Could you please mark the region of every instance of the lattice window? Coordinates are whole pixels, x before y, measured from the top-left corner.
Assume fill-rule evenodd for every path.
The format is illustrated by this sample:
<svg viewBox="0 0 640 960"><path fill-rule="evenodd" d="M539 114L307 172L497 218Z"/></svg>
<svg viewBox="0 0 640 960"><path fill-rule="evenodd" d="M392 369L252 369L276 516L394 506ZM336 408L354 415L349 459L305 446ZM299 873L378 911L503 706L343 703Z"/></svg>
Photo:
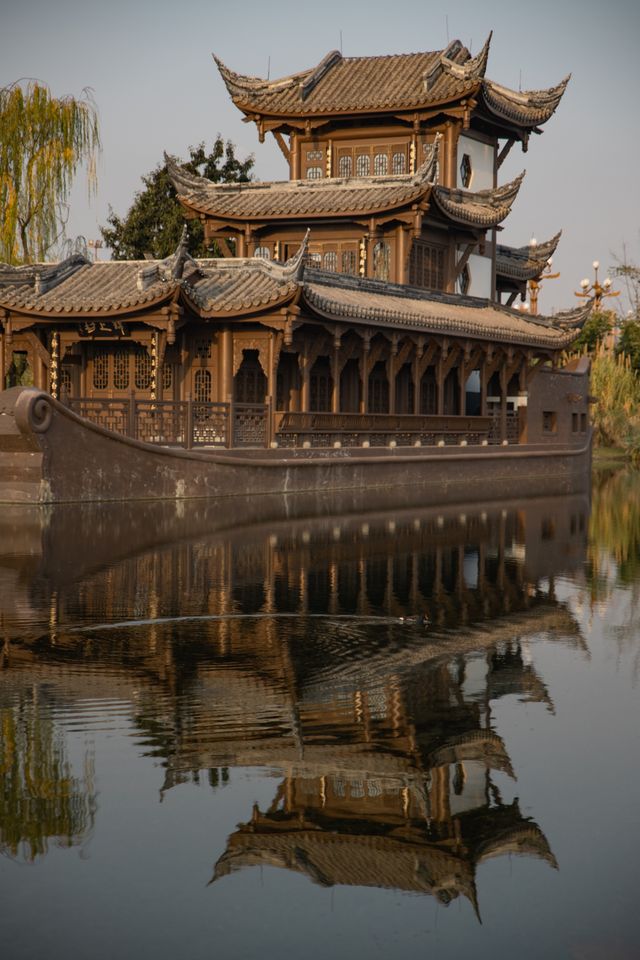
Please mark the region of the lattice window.
<svg viewBox="0 0 640 960"><path fill-rule="evenodd" d="M390 245L384 241L379 241L374 245L373 258L373 263L374 275L376 279L388 281L390 277L391 259L391 252Z"/></svg>
<svg viewBox="0 0 640 960"><path fill-rule="evenodd" d="M307 179L321 179L323 176L323 172L321 167L317 166L312 166L307 169Z"/></svg>
<svg viewBox="0 0 640 960"><path fill-rule="evenodd" d="M212 381L211 372L207 370L198 370L195 372L194 385L194 393L196 402L204 403L211 402L212 388Z"/></svg>
<svg viewBox="0 0 640 960"><path fill-rule="evenodd" d="M403 150L402 152L394 152L392 159L392 171L394 175L401 175L406 174L407 161L406 154Z"/></svg>
<svg viewBox="0 0 640 960"><path fill-rule="evenodd" d="M71 395L72 389L72 380L70 370L62 366L60 380L60 385L61 393L66 393L67 395Z"/></svg>
<svg viewBox="0 0 640 960"><path fill-rule="evenodd" d="M152 360L147 351L143 349L136 352L135 357L135 389L146 390L150 389L152 380Z"/></svg>
<svg viewBox="0 0 640 960"><path fill-rule="evenodd" d="M94 389L107 389L109 378L109 369L108 356L104 353L99 353L94 357L93 366L93 385Z"/></svg>
<svg viewBox="0 0 640 960"><path fill-rule="evenodd" d="M323 159L323 154L321 150L312 150L307 152L307 160L312 161L317 161Z"/></svg>
<svg viewBox="0 0 640 960"><path fill-rule="evenodd" d="M258 246L255 250L254 257L270 260L271 258L271 252L268 246Z"/></svg>
<svg viewBox="0 0 640 960"><path fill-rule="evenodd" d="M311 252L308 254L308 258L312 266L319 268L321 268L322 262L322 254L318 252Z"/></svg>
<svg viewBox="0 0 640 960"><path fill-rule="evenodd" d="M371 168L370 157L368 154L359 154L356 158L356 177L365 177L370 175L370 166Z"/></svg>
<svg viewBox="0 0 640 960"><path fill-rule="evenodd" d="M468 264L466 264L460 273L457 282L458 292L466 296L469 292L471 287L471 273Z"/></svg>
<svg viewBox="0 0 640 960"><path fill-rule="evenodd" d="M374 157L374 176L385 176L388 172L388 155L385 153L376 153Z"/></svg>
<svg viewBox="0 0 640 960"><path fill-rule="evenodd" d="M129 351L125 350L119 350L115 352L113 359L113 385L115 389L120 390L128 389L130 380L129 371Z"/></svg>
<svg viewBox="0 0 640 960"><path fill-rule="evenodd" d="M338 262L338 256L336 251L326 251L323 256L323 266L324 270L332 272L337 272Z"/></svg>
<svg viewBox="0 0 640 960"><path fill-rule="evenodd" d="M338 168L338 173L339 177L348 178L352 176L353 170L353 163L351 155L343 155L339 157Z"/></svg>
<svg viewBox="0 0 640 960"><path fill-rule="evenodd" d="M357 275L358 270L357 253L352 250L343 250L341 256L341 272L344 274Z"/></svg>
<svg viewBox="0 0 640 960"><path fill-rule="evenodd" d="M164 390L171 390L173 383L173 368L171 364L165 361L163 365L162 372L162 384Z"/></svg>
<svg viewBox="0 0 640 960"><path fill-rule="evenodd" d="M211 358L212 344L211 338L200 338L195 340L195 356L199 359L207 359Z"/></svg>
<svg viewBox="0 0 640 960"><path fill-rule="evenodd" d="M462 158L460 166L460 180L463 187L468 188L470 187L473 177L473 171L470 157L466 152Z"/></svg>
<svg viewBox="0 0 640 960"><path fill-rule="evenodd" d="M445 248L425 243L421 241L414 241L411 251L410 260L409 283L416 286L439 290L444 289L445 277Z"/></svg>

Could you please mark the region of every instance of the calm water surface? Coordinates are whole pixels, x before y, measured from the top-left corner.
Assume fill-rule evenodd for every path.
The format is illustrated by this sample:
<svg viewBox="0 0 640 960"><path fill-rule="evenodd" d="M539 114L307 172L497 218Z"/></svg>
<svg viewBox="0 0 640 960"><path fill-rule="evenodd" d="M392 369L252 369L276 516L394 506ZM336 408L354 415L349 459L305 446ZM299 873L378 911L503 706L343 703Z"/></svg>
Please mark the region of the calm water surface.
<svg viewBox="0 0 640 960"><path fill-rule="evenodd" d="M595 477L592 497L373 511L328 501L314 507L301 499L257 503L112 506L44 511L0 509L0 940L3 958L155 958L497 957L629 960L640 955L637 880L640 846L640 476L625 472Z"/></svg>

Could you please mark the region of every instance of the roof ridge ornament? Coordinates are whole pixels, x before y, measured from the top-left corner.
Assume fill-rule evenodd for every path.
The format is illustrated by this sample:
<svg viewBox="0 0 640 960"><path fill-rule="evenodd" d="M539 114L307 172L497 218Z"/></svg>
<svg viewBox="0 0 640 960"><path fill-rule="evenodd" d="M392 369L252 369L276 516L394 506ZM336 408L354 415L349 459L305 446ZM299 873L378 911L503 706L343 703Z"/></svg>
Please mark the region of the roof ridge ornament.
<svg viewBox="0 0 640 960"><path fill-rule="evenodd" d="M80 253L74 253L69 257L56 263L39 263L33 264L33 290L38 297L57 286L82 267L91 267L93 263Z"/></svg>
<svg viewBox="0 0 640 960"><path fill-rule="evenodd" d="M302 282L308 251L308 246L311 229L307 228L305 235L297 252L294 256L288 259L280 268L283 280L294 281L298 283Z"/></svg>
<svg viewBox="0 0 640 960"><path fill-rule="evenodd" d="M443 133L437 132L434 141L428 145L425 158L412 177L411 182L416 186L420 186L426 184L436 184L438 179L439 159L440 149L442 145L443 137Z"/></svg>
<svg viewBox="0 0 640 960"><path fill-rule="evenodd" d="M205 178L197 174L193 174L188 171L180 164L176 158L166 153L166 150L163 155L169 177L177 193L184 193L196 189Z"/></svg>
<svg viewBox="0 0 640 960"><path fill-rule="evenodd" d="M532 128L538 132L537 127L548 121L557 108L571 78L569 73L560 83L543 90L515 91L484 77L482 87L483 101L486 108L495 115L526 128Z"/></svg>
<svg viewBox="0 0 640 960"><path fill-rule="evenodd" d="M167 282L178 282L182 280L185 268L189 264L192 268L189 274L190 280L200 267L188 251L188 226L184 224L179 243L174 253L162 260L155 260L139 269L136 276L136 286L139 291L143 292L156 282L160 281Z"/></svg>
<svg viewBox="0 0 640 960"><path fill-rule="evenodd" d="M460 187L448 187L440 185L436 185L436 193L442 197L457 203L471 202L486 206L491 206L495 207L507 203L511 204L518 192L526 174L524 169L520 174L511 181L503 185L474 192Z"/></svg>
<svg viewBox="0 0 640 960"><path fill-rule="evenodd" d="M484 76L486 71L490 47L493 31L490 31L488 38L478 54L474 57L469 56L467 60L462 63L458 63L451 57L447 55L449 48L442 53L440 59L443 70L455 78L465 82L471 82L481 80Z"/></svg>
<svg viewBox="0 0 640 960"><path fill-rule="evenodd" d="M304 81L300 82L300 97L304 102L319 82L332 67L343 59L342 54L339 50L334 50L329 52L311 72Z"/></svg>
<svg viewBox="0 0 640 960"><path fill-rule="evenodd" d="M272 81L262 78L240 74L228 68L216 54L212 53L213 58L232 98L238 97L243 93L249 92L259 94L291 88L303 83L305 79L317 72L327 59L338 51L334 51L327 55L316 68L304 70ZM324 68L329 69L331 63Z"/></svg>

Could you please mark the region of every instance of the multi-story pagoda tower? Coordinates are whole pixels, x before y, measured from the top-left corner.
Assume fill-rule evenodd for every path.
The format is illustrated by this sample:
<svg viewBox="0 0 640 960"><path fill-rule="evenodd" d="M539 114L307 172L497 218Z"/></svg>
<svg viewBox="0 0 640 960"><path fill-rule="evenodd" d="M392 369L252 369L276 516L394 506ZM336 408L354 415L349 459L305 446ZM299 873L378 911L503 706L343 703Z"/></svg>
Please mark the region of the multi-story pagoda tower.
<svg viewBox="0 0 640 960"><path fill-rule="evenodd" d="M311 228L309 258L323 270L496 300L506 293L513 300L525 282L544 268L543 245L533 258L524 251L500 247L497 256L496 234L515 201L524 174L507 184L499 184L499 168L516 142L526 151L530 137L553 115L569 79L545 91L514 92L485 77L491 37L475 57L456 39L443 51L401 55L346 58L335 50L307 71L272 81L239 75L215 59L233 101L248 121L257 125L261 142L271 132L289 165L289 182L219 185L186 173L170 161L170 173L188 216L202 218L207 236L225 256L255 256L284 261L297 250L307 228Z"/></svg>

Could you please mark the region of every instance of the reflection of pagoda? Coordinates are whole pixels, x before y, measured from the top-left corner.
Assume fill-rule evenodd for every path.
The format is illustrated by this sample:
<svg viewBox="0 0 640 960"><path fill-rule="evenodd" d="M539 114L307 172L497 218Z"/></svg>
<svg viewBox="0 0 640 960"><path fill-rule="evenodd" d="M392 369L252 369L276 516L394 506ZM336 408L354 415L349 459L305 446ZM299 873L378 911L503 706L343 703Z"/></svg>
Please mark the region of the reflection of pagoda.
<svg viewBox="0 0 640 960"><path fill-rule="evenodd" d="M0 562L0 608L15 626L21 609L29 625L42 621L40 636L7 643L7 675L42 684L61 703L100 698L129 703L148 750L163 761L164 791L206 769L249 767L275 770L281 781L272 805L234 833L216 868L216 878L247 864L267 863L301 871L318 882L376 885L433 894L444 902L462 893L475 905L476 866L491 856L513 851L555 862L540 828L502 796L505 780L514 776L511 758L492 724L492 704L499 697L514 695L550 705L545 685L525 656L527 640L545 630L574 645L582 642L572 617L553 592L553 576L579 568L584 551L584 504L579 498L534 502L519 510L430 509L318 519L292 519L225 531L200 503L180 521L181 541L154 504L134 527L108 509L111 549L96 557L70 541L54 512L47 519L40 560L25 551L22 567L14 556ZM539 540L553 538L557 547L542 579L538 572ZM415 617L427 608L432 621L426 628ZM75 623L104 625L76 631ZM81 571L79 555L93 562Z"/></svg>
<svg viewBox="0 0 640 960"><path fill-rule="evenodd" d="M283 867L306 874L316 883L379 886L435 895L443 904L463 893L476 907L475 868L487 858L509 852L540 857L555 867L555 859L539 826L521 815L517 801L503 804L496 774L514 775L503 741L492 729L489 696L498 662L494 654L425 663L401 677L333 699L327 689L324 702L309 702L302 689L295 705L297 751L283 751L283 741L254 743L252 760L246 751L240 760L282 769L284 776L268 811L255 807L250 822L240 825L215 867L214 880L247 866L264 865ZM518 693L529 678L526 666L519 676L512 659L509 685L501 678L501 694Z"/></svg>
<svg viewBox="0 0 640 960"><path fill-rule="evenodd" d="M321 811L309 805L312 784L283 781L273 807L263 814L256 806L251 820L230 837L227 849L216 864L213 880L218 879L247 866L267 866L282 867L305 874L313 881L326 887L336 884L379 887L432 895L445 905L462 894L477 908L475 872L478 865L490 857L511 853L536 856L556 867L556 861L541 830L521 815L517 801L509 805L481 807L467 815L461 815L445 826L432 826L393 811L393 794L386 798L390 817L371 821L366 816L370 797L357 798L358 821L335 812L333 786L341 793L343 780L327 783L324 779L314 786L327 805ZM397 808L405 804L405 793L396 790ZM338 795L338 809L343 806L343 797Z"/></svg>

